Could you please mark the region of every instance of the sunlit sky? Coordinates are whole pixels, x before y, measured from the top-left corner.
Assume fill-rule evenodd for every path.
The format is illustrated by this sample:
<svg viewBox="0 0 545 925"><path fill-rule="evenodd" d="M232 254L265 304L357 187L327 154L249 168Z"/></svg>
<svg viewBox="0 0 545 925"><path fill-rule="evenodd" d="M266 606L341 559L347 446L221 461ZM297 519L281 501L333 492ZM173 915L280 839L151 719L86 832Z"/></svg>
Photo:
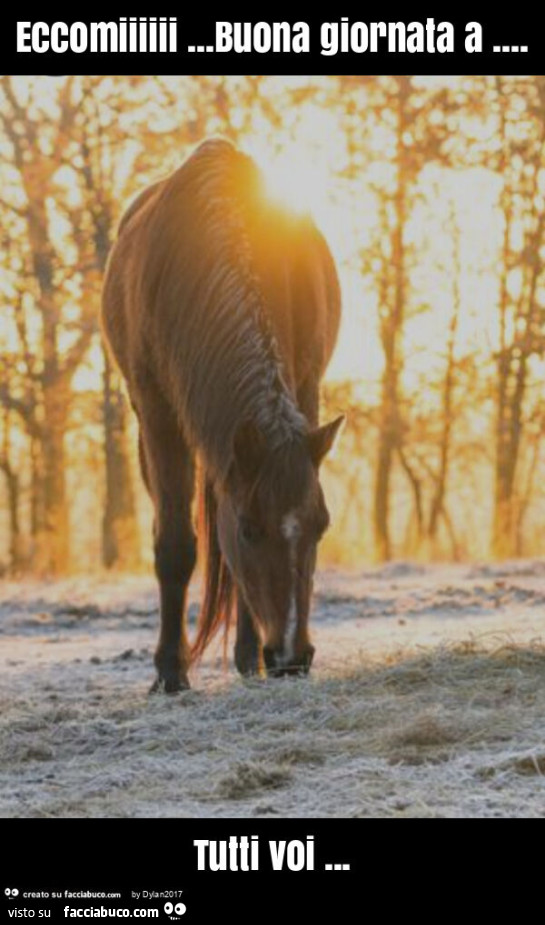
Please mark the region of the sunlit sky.
<svg viewBox="0 0 545 925"><path fill-rule="evenodd" d="M343 320L337 348L327 374L330 379L358 379L375 385L380 377L382 358L377 332L377 296L370 281L362 277L361 260L377 231L377 203L370 184L386 185L392 176L391 135L384 126L373 130L373 146L378 152L359 181L340 182L338 167L346 161L346 137L340 130L336 110L323 105L320 98L309 98L282 111L282 126L272 131L264 115L257 111L240 142L242 148L254 157L265 173L269 193L295 209L310 212L328 240L339 267L343 298ZM440 360L452 306L452 240L444 219L450 212L459 228L460 302L459 351L473 344L489 354L497 333L494 329L497 300L495 268L501 232L498 198L500 177L482 168L447 170L428 164L419 180L421 195L406 230L406 245L418 252L419 263L410 267L411 292L404 347L409 361L404 374L408 388L426 368L431 355ZM127 122L127 141L116 169L120 190L129 186L128 202L140 186L131 175L136 149L130 138L130 122ZM40 78L39 87L32 78L19 78L20 93L33 86L45 107L55 98L60 78ZM75 388L84 389L99 381L100 351L95 349L76 377ZM271 78L265 91L272 100L287 86L304 88L311 78ZM58 182L71 190L70 168L63 167L57 173ZM231 116L235 127L244 125L244 110L234 110ZM179 165L182 152L173 151L167 170ZM59 237L63 236L63 219L51 211ZM163 129L160 113L154 112L154 128ZM435 78L442 83L455 82L456 78Z"/></svg>

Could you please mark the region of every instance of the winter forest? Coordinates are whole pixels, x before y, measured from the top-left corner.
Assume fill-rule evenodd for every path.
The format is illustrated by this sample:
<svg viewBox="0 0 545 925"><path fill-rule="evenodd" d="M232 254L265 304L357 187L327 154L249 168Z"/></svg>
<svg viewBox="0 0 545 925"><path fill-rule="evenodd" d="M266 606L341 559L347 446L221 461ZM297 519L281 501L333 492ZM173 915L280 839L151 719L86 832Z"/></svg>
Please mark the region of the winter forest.
<svg viewBox="0 0 545 925"><path fill-rule="evenodd" d="M0 342L0 574L58 575L109 568L131 571L150 568L151 511L138 471L135 423L117 373L103 347L98 322L102 275L121 214L138 191L178 166L194 145L210 134L226 135L257 160L264 172L270 195L313 214L337 260L343 295L343 323L323 393L323 419L345 412L348 421L323 476L333 524L321 548L321 563L354 567L401 558L421 561L498 559L544 555L545 483L545 77L100 77L2 77L0 84L0 219L2 228Z"/></svg>

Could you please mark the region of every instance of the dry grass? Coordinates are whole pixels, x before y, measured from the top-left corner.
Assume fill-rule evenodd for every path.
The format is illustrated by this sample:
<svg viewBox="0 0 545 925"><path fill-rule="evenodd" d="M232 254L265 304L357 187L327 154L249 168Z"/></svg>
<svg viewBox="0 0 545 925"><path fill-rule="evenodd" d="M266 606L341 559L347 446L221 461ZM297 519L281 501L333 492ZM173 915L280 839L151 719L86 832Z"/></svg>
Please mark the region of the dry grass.
<svg viewBox="0 0 545 925"><path fill-rule="evenodd" d="M5 816L445 816L541 816L545 810L545 648L540 638L514 638L517 620L528 630L520 612L511 613L511 636L478 622L471 616L452 641L419 641L400 647L399 636L412 626L406 588L401 580L397 590L389 584L386 592L408 626L388 617L365 620L361 628L353 614L343 619L340 603L318 603L314 629L320 659L310 680L243 682L230 670L226 675L213 659L202 666L192 691L172 698L147 697L155 619L153 614L122 615L110 620L104 610L67 628L54 618L31 630L31 606L21 607L21 630L3 638L5 661L0 703L0 815ZM365 618L366 594L349 598Z"/></svg>

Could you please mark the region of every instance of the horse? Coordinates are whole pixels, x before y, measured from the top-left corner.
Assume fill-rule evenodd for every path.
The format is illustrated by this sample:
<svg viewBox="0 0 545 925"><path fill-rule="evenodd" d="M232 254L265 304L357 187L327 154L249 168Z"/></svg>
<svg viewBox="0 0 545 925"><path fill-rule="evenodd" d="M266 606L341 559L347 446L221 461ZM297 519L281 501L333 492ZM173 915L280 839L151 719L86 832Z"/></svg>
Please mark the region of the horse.
<svg viewBox="0 0 545 925"><path fill-rule="evenodd" d="M317 546L330 521L319 479L319 466L333 445L343 417L319 427L319 386L336 342L341 310L340 288L334 261L324 238L308 215L297 215L266 198L262 174L253 160L224 138L205 139L172 174L144 190L124 214L106 268L102 304L102 329L124 379L139 426L140 471L154 506L154 560L160 595L160 634L154 660L157 673L153 689L172 693L189 687L188 673L222 625L226 633L236 608L235 666L242 676L307 674L314 655L308 628ZM194 643L189 645L184 613L188 586L200 548L205 556L204 595ZM197 467L200 475L199 548L191 519Z"/></svg>

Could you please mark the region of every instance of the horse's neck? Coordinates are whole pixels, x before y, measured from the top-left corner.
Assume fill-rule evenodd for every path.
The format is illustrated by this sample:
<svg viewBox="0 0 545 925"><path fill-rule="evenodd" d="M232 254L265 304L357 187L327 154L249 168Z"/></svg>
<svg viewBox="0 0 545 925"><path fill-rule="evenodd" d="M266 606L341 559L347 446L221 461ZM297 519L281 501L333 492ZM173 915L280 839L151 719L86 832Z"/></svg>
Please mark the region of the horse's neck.
<svg viewBox="0 0 545 925"><path fill-rule="evenodd" d="M296 400L288 385L284 375L282 361L273 344L273 349L267 349L266 354L261 351L253 352L249 344L247 356L235 372L240 374L238 395L235 402L227 389L221 398L226 420L231 419L228 428L224 431L221 444L213 437L216 452L220 450L223 463L230 458L237 432L242 425L251 424L257 429L266 454L271 454L281 447L299 440L308 428L307 421L298 408Z"/></svg>
<svg viewBox="0 0 545 925"><path fill-rule="evenodd" d="M298 409L295 398L288 387L283 374L282 365L278 362L274 362L267 374L262 377L254 393L251 405L253 423L257 426L271 449L303 433L306 428L306 422L304 417Z"/></svg>

